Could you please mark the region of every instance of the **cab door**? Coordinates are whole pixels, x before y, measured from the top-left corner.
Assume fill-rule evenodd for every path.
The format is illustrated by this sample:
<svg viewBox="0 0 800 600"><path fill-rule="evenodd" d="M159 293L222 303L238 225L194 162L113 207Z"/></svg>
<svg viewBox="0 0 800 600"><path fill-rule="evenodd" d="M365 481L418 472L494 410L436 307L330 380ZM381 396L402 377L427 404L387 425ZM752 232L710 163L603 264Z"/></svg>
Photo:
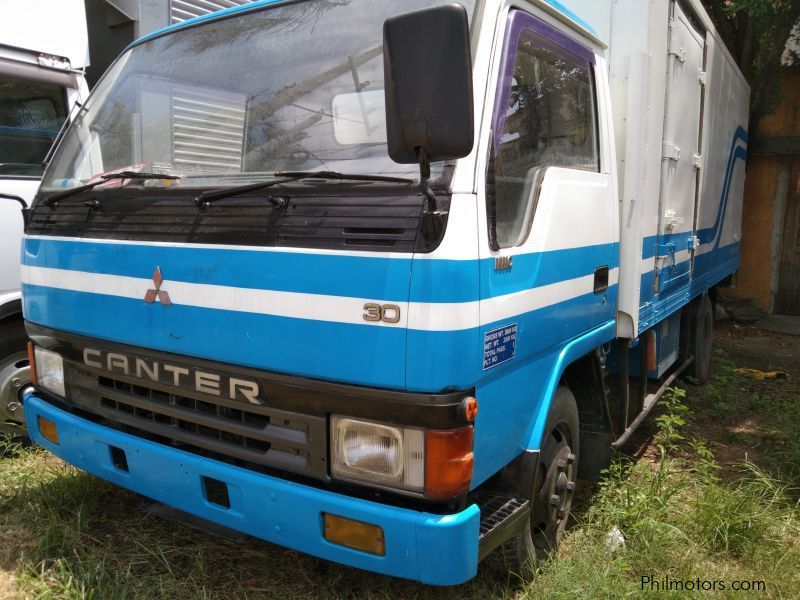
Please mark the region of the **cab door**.
<svg viewBox="0 0 800 600"><path fill-rule="evenodd" d="M616 310L616 283L618 271L617 231L610 162L601 150L597 60L594 51L574 35L522 10L512 10L509 14L496 94L486 178L487 246L481 274L481 317L485 373L558 345L613 318Z"/></svg>

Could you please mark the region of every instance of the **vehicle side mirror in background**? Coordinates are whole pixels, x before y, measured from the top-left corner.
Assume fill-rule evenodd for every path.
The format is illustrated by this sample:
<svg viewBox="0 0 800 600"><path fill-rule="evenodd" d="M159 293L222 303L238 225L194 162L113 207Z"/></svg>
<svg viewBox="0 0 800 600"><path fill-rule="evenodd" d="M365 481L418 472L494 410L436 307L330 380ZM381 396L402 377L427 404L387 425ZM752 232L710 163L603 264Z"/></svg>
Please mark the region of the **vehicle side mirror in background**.
<svg viewBox="0 0 800 600"><path fill-rule="evenodd" d="M18 202L21 206L21 210L24 224L26 228L30 219L30 209L26 201L22 198L18 196L8 194L0 193L0 200L10 200Z"/></svg>
<svg viewBox="0 0 800 600"><path fill-rule="evenodd" d="M437 210L435 194L429 189L430 162L463 158L472 151L474 139L472 65L467 9L457 3L416 11L390 18L384 22L384 72L387 140L389 156L396 162L402 164L419 163L421 172L420 185L428 200L422 231L429 240L442 234L444 216Z"/></svg>

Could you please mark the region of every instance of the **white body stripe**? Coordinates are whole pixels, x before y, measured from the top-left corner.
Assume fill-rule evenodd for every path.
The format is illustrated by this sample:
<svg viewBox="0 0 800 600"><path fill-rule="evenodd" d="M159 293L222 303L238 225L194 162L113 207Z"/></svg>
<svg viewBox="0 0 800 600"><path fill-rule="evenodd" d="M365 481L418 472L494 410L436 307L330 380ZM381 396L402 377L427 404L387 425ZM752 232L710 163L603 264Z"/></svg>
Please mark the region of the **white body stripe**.
<svg viewBox="0 0 800 600"><path fill-rule="evenodd" d="M367 326L396 327L427 331L452 331L468 329L512 318L518 315L561 303L592 292L594 275L581 277L485 300L456 303L398 303L401 309L401 318L397 324L363 321L364 304L381 300L189 283L165 280L161 289L168 293L173 304L196 307ZM23 266L22 281L26 284L72 291L121 297L144 301L147 290L154 287L152 280L148 279L30 266ZM618 268L609 272L609 285L615 285L618 280Z"/></svg>
<svg viewBox="0 0 800 600"><path fill-rule="evenodd" d="M203 308L271 315L275 316L363 325L402 327L406 326L407 303L401 303L401 321L395 324L369 323L363 320L363 305L376 300L346 297L201 284L165 280L160 289L168 293L173 304ZM23 266L22 280L25 284L135 299L144 301L147 290L154 288L153 280L149 279L29 266Z"/></svg>

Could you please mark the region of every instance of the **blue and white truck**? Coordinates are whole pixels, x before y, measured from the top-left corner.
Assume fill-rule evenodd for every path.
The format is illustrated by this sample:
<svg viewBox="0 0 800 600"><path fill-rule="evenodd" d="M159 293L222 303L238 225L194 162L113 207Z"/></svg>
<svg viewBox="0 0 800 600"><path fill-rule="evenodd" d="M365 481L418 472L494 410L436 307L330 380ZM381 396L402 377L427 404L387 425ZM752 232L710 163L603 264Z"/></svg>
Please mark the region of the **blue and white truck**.
<svg viewBox="0 0 800 600"><path fill-rule="evenodd" d="M35 370L35 389L23 399L30 436L41 446L83 470L201 519L332 561L431 584L454 585L475 576L480 559L501 545L519 570L556 549L569 516L577 480L594 475L648 413L665 389L682 372L704 382L710 368L714 288L737 271L748 118L748 87L698 0L532 0L406 0L258 2L182 23L135 41L107 71L60 143L29 215L22 251L23 306Z"/></svg>

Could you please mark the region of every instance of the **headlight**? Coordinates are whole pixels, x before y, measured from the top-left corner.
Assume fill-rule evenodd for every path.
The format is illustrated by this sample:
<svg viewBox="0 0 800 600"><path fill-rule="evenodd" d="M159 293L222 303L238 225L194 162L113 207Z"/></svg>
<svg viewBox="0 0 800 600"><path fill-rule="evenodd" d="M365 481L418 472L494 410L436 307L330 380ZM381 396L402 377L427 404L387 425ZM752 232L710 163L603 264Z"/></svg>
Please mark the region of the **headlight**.
<svg viewBox="0 0 800 600"><path fill-rule="evenodd" d="M39 386L61 397L65 396L63 361L61 356L54 352L35 346L35 363L36 381Z"/></svg>
<svg viewBox="0 0 800 600"><path fill-rule="evenodd" d="M425 485L425 436L423 430L411 428L395 427L333 415L331 422L332 433L331 438L332 474L340 478L374 483L383 486L418 492L422 492Z"/></svg>

